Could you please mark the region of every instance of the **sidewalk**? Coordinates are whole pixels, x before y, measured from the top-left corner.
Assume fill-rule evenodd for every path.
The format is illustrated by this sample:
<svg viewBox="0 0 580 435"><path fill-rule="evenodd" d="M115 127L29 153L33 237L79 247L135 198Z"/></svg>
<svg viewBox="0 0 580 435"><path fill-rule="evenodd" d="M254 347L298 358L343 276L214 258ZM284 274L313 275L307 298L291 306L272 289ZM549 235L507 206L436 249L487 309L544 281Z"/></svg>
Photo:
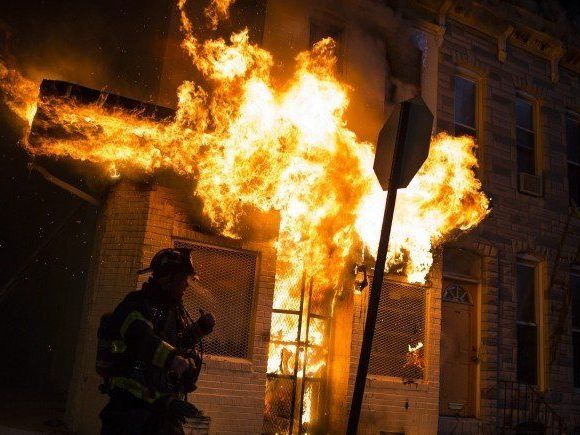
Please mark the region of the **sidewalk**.
<svg viewBox="0 0 580 435"><path fill-rule="evenodd" d="M65 396L62 394L58 394L29 390L13 390L6 391L0 391L0 435L63 434L72 434L67 429L64 423L65 407Z"/></svg>

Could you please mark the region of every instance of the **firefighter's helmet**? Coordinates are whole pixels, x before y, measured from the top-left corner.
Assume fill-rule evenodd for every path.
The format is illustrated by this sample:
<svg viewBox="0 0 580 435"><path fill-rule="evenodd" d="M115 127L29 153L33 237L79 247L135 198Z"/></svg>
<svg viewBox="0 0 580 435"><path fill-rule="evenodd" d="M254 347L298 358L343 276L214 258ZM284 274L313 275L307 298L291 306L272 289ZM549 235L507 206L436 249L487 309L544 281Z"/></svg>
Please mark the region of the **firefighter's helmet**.
<svg viewBox="0 0 580 435"><path fill-rule="evenodd" d="M179 248L167 248L156 253L152 259L149 267L145 269L140 270L139 274L149 273L152 272L154 277L161 277L166 276L172 273L177 273L181 272L187 274L195 279L197 276L191 258L191 252L189 249Z"/></svg>

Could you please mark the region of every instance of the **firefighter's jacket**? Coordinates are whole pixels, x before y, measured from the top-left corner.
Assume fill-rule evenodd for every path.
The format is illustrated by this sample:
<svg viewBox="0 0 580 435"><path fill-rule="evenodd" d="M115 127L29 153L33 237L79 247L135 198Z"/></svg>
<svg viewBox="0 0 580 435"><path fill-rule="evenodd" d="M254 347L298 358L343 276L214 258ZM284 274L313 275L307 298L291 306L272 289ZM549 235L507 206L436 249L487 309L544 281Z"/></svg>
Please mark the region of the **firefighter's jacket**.
<svg viewBox="0 0 580 435"><path fill-rule="evenodd" d="M141 290L129 293L113 312L112 325L117 334L117 339L112 348L117 355L118 367L118 375L113 376L110 381L110 388L124 391L151 404L161 397L175 395L174 387L169 380L168 372L174 357L186 346L190 346L201 338L199 327L186 316L182 304L169 304L159 299L162 292L154 282L146 282Z"/></svg>

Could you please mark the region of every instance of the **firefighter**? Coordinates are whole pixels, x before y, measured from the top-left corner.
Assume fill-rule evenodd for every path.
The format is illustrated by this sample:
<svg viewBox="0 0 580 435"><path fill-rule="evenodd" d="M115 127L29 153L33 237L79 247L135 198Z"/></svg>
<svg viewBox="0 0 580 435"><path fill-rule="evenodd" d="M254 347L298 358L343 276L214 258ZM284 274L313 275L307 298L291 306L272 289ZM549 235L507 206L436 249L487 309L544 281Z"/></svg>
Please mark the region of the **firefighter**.
<svg viewBox="0 0 580 435"><path fill-rule="evenodd" d="M185 249L164 249L154 256L149 267L139 272L152 274L139 291L132 292L118 305L112 314L103 316L99 330L99 345L97 353L97 370L105 380L102 390L111 396L109 402L101 412L102 434L184 434L182 425L186 418L202 415L187 399L187 393L193 391L201 366L201 356L193 350L203 337L212 332L215 322L213 316L200 310L200 317L194 322L183 306L182 299L190 279L197 279L190 255L190 251Z"/></svg>

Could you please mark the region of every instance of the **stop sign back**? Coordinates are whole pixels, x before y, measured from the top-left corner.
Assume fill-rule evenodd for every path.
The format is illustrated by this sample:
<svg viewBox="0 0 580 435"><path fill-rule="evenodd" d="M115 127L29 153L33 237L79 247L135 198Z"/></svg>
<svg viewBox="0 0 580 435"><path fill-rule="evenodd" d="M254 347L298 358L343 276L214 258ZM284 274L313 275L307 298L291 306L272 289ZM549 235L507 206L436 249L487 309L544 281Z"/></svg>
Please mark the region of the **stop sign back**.
<svg viewBox="0 0 580 435"><path fill-rule="evenodd" d="M395 147L401 147L401 171L393 187L398 189L406 187L420 168L428 155L433 122L433 115L420 96L411 99L397 104L379 134L373 168L383 190L388 190L391 176Z"/></svg>

